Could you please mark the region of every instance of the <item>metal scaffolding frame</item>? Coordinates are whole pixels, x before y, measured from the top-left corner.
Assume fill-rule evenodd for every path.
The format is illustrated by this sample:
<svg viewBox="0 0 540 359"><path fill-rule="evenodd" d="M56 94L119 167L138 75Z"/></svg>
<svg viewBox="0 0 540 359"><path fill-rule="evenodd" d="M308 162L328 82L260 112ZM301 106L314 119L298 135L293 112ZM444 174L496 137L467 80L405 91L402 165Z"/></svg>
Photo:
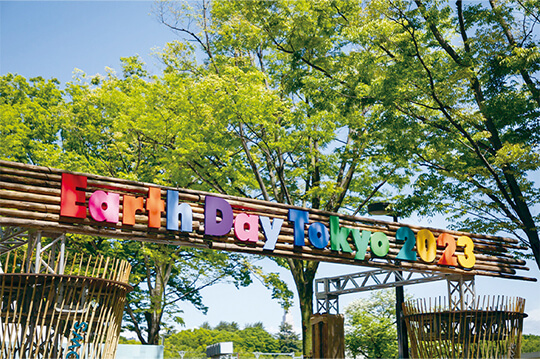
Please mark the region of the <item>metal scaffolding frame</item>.
<svg viewBox="0 0 540 359"><path fill-rule="evenodd" d="M401 270L396 269L394 270L379 269L332 277L316 279L315 284L315 294L317 305L317 313L339 314L339 303L338 299L339 295L361 292L421 283L452 279L453 283L459 286L464 286L460 282L454 283L459 276L452 276L437 272L424 272ZM471 287L474 288L474 279Z"/></svg>
<svg viewBox="0 0 540 359"><path fill-rule="evenodd" d="M64 274L65 251L66 243L65 233L49 233L45 234L41 231L29 228L13 227L0 227L0 255L6 254L22 246L27 245L25 261L24 265L26 273L37 273ZM51 267L43 258L48 257L50 263L58 263L58 268ZM4 272L0 262L0 273ZM56 261L57 256L59 260Z"/></svg>
<svg viewBox="0 0 540 359"><path fill-rule="evenodd" d="M460 276L452 275L447 278L448 293L449 299L449 307L451 311L459 310L463 311L464 310L476 309L475 306L476 293L475 288L475 281L474 276Z"/></svg>
<svg viewBox="0 0 540 359"><path fill-rule="evenodd" d="M0 227L0 255L7 253L29 243L30 236L36 232L26 228L14 227Z"/></svg>

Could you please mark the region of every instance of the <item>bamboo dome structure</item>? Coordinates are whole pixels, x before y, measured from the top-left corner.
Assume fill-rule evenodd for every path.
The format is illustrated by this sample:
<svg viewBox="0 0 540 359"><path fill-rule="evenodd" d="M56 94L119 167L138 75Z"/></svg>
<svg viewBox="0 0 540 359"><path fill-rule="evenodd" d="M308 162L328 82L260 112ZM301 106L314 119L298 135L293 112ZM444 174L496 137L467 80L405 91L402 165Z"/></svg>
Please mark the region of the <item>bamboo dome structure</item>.
<svg viewBox="0 0 540 359"><path fill-rule="evenodd" d="M483 296L478 298L466 309L455 309L440 297L435 300L420 299L404 303L403 314L409 335L411 347L412 358L519 358L521 354L521 337L523 325L523 319L527 316L524 312L526 301L522 298L516 298L500 296Z"/></svg>
<svg viewBox="0 0 540 359"><path fill-rule="evenodd" d="M0 256L0 357L5 359L42 358L91 359L114 358L118 342L123 312L127 293L131 288L128 283L131 266L124 260L113 259L100 256L85 256L78 253L71 254L63 248L65 237L61 234L56 241L51 241L46 249L21 247ZM41 246L41 232L37 244ZM62 250L50 250L57 246Z"/></svg>

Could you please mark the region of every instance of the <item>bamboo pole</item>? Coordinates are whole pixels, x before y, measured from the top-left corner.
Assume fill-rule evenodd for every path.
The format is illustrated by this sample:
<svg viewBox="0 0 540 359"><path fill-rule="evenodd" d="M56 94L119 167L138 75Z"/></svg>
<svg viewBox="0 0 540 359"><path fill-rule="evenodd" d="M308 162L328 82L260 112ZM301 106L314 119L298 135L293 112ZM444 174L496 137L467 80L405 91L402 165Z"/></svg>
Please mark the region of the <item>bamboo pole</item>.
<svg viewBox="0 0 540 359"><path fill-rule="evenodd" d="M78 175L87 176L89 185L95 182L100 184L98 188L108 187L106 186L116 187L120 190L124 189L128 189L142 193L148 193L142 187L157 187L154 184L120 179L89 174L72 172L40 166L36 166L7 161L0 161L0 173L9 171L11 168L11 174L16 174L15 178L29 176L40 177L47 180L60 182L62 173L72 173ZM193 201L203 202L206 195L209 195L226 199L230 201L232 206L246 207L248 203L251 207L259 205L262 210L272 206L274 212L280 209L285 210L292 208L306 210L305 208L270 202L248 198L242 198L199 191L160 186L163 194L167 190L175 190L184 195L190 195ZM326 217L330 215L336 215L344 220L348 219L354 222L361 221L365 223L380 224L391 226L404 226L402 224L381 221L368 218L357 217L320 210L309 209L310 214ZM443 231L458 236L464 235L471 236L509 243L518 243L516 239L486 235L474 235L468 232L454 231ZM410 229L422 229L426 227L413 226L409 225ZM440 229L431 228L426 228L436 232ZM12 172L17 168L19 172Z"/></svg>
<svg viewBox="0 0 540 359"><path fill-rule="evenodd" d="M412 356L416 358L499 358L520 356L520 340L524 315L522 308L523 299L495 295L478 297L474 309L466 310L452 310L441 305L442 299L438 299L439 305L430 300L420 299L404 303L404 317L410 335Z"/></svg>
<svg viewBox="0 0 540 359"><path fill-rule="evenodd" d="M78 353L87 359L108 358L112 359L115 351L126 294L130 287L127 283L130 266L126 261L101 257L94 261L90 260L85 263L79 261L83 257L76 254L72 256L66 255L65 262L71 261L71 265L65 265L66 275L21 273L26 269L27 251L23 249L24 253L20 257L17 250L0 258L5 263L6 273L0 275L0 297L4 304L0 313L0 334L2 338L0 348L0 358L28 357L44 359L51 357L64 357L67 351L61 344L67 340L69 346L73 333L73 324L77 321L86 320L92 311L102 313L97 317L93 317L101 323L93 322L98 334L94 338L90 332L83 333L83 346ZM62 257L52 255L45 258L47 266L57 268ZM86 274L92 266L97 278L79 275ZM101 304L97 306L90 306L91 300L96 300ZM62 299L57 296L63 292ZM86 297L86 301L81 300Z"/></svg>
<svg viewBox="0 0 540 359"><path fill-rule="evenodd" d="M282 250L277 249L270 253L264 251L261 247L257 248L249 247L227 242L223 243L218 242L212 237L213 241L209 241L205 236L195 234L188 240L183 241L179 240L172 240L164 236L160 236L159 232L153 233L151 237L140 234L139 236L125 234L103 229L99 231L100 235L153 242L156 240L162 240L165 244L190 246L193 247L210 248L258 254L270 254L275 256L290 257L301 259L333 262L393 269L398 268L403 268L422 271L424 270L437 271L448 273L458 273L474 275L485 275L534 281L534 278L530 278L502 273L501 274L499 266L491 266L492 271L480 270L464 270L456 268L445 268L427 264L403 262L398 267L394 264L379 261L378 259L373 260L360 261L354 260L351 255L348 259L345 254L331 253L331 251L319 252L308 247L302 247L302 251L297 251L290 247L286 247ZM45 227L50 228L51 225L39 220L10 219L16 221L18 225L25 226L31 226L35 228ZM86 226L82 226L71 232L82 234L95 234L93 229L86 230ZM56 230L60 232L70 228L63 225L55 225ZM0 216L0 224L2 224L4 218ZM366 259L372 259L368 255Z"/></svg>
<svg viewBox="0 0 540 359"><path fill-rule="evenodd" d="M488 256L483 256L477 262L476 268L489 270L490 266L495 271L510 273L515 273L515 269L528 270L528 268L523 266L517 266L516 264L504 262L499 263L494 256L492 261ZM47 221L51 220L55 221L60 218L51 214L41 214L33 212L5 210L7 209L0 209L0 214L6 214L10 216L15 216L30 217L42 221ZM347 254L334 252L327 250L316 250L306 246L302 248L302 252L317 252L321 254L338 255L341 257L347 256ZM105 229L100 229L100 231L113 236L120 236L128 238L134 238L128 234L117 233L118 231L111 232L111 230ZM89 234L90 235L95 234L95 230L93 227L86 229L82 226L73 233ZM195 239L199 238L199 243L204 242L204 235L195 233L191 233L190 236ZM388 258L393 259L398 252L396 249L389 252ZM226 240L235 240L230 233ZM218 241L224 237L215 237L212 241ZM165 234L168 233L164 230L159 230L156 232ZM294 241L290 237L288 243L292 243ZM277 247L281 246L283 243L277 243ZM145 236L145 231L139 234ZM392 249L396 248L394 244L392 244ZM37 221L32 221L35 226ZM53 222L50 226L54 226ZM442 254L442 250L438 252ZM491 264L495 262L495 266Z"/></svg>
<svg viewBox="0 0 540 359"><path fill-rule="evenodd" d="M120 224L98 223L88 218L81 220L76 219L60 218L59 200L61 175L69 172L45 167L33 166L7 161L0 161L0 217L0 224L10 224L26 226L37 226L42 229L93 235L100 235L123 239L129 239L205 248L210 247L241 252L287 256L287 250L294 258L390 268L386 263L382 264L368 253L366 257L367 261L356 261L348 254L314 249L307 246L300 248L293 246L293 226L286 220L274 252L263 251L235 241L232 231L225 237L206 237L202 231L201 224L204 220L204 201L208 195L222 198L228 200L235 214L246 211L258 215L270 215L275 218L287 219L289 209L293 208L308 211L311 222L318 221L329 227L329 216L339 216L341 226L362 230L379 231L387 234L390 244L390 250L385 259L394 260L401 247L395 240L395 231L406 224L386 222L317 210L303 208L253 199L219 195L170 187L160 187L163 199L168 189L178 190L180 200L189 202L193 209L195 233L175 233L165 230L165 213L162 214L162 228L156 230L147 228L148 217L143 213L137 214L135 226L124 226ZM476 266L470 271L459 268L441 267L436 264L415 262L412 268L450 273L476 274L489 273L493 276L521 279L525 277L515 275L518 270L528 270L524 261L513 258L507 249L522 249L517 240L487 235L474 235L464 232L451 231L407 225L416 233L422 229L430 229L435 236L441 233L470 236L475 244ZM152 184L85 174L79 174L88 177L88 185L85 191L87 199L92 192L98 189L115 191L116 193L146 196L149 187L159 187ZM255 246L261 247L265 244L263 234L259 233L259 241ZM458 248L455 255L463 255L462 249ZM437 249L437 259L442 253L442 249ZM403 267L412 266L404 261ZM350 246L354 249L351 239L349 237Z"/></svg>

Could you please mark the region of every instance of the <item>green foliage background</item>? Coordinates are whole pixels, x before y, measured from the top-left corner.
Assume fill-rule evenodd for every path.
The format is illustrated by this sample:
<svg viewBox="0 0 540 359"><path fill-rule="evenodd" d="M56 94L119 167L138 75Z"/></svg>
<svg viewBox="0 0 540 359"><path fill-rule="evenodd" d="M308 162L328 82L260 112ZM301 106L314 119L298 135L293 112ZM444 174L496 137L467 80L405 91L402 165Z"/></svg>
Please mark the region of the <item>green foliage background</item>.
<svg viewBox="0 0 540 359"><path fill-rule="evenodd" d="M540 352L540 336L538 335L528 334L524 334L522 337L522 353L525 353Z"/></svg>
<svg viewBox="0 0 540 359"><path fill-rule="evenodd" d="M300 354L301 342L298 338L298 335L291 331L290 325L282 325L280 332L276 335L272 335L265 330L262 323L257 323L247 326L243 329L239 329L235 322L230 323L222 322L212 329L209 325L204 325L196 329L184 330L173 334L165 339L165 358L178 358L178 351L185 351L186 358L206 358L206 347L210 345L222 342L233 342L234 351L239 354L241 358L255 358L253 352L268 353L291 353Z"/></svg>
<svg viewBox="0 0 540 359"><path fill-rule="evenodd" d="M0 158L167 185L256 198L325 210L362 214L371 200L390 200L401 219L415 212L424 215L442 214L450 218L453 228L490 234L505 233L520 239L526 249L515 255L534 257L540 267L539 210L540 190L535 179L540 169L540 59L538 27L540 8L539 1L509 0L475 2L422 0L408 1L233 1L219 0L209 3L162 1L155 3L158 19L184 37L165 46L157 55L164 71L151 75L137 56L124 58L122 72L91 76L80 72L62 89L57 81L8 74L0 78ZM247 272L260 276L250 263L233 256L213 258L206 254L132 243L122 247L101 238L77 239L81 249L92 252L111 253L133 259L136 289L131 296L127 319L141 341L157 344L167 315L181 317L180 301L188 300L205 310L196 291L242 263L240 274L226 277L237 285L248 285ZM300 298L304 355L310 355L313 282L318 266L316 262L277 259L276 263L290 269ZM196 271L185 259L195 256L210 269L213 261L222 265L201 283L189 283L178 275L180 267ZM262 280L272 286L272 296L290 307L291 291L270 274Z"/></svg>
<svg viewBox="0 0 540 359"><path fill-rule="evenodd" d="M346 353L355 358L397 358L398 349L396 323L395 290L382 290L372 291L368 299L359 299L352 302L345 308L345 337Z"/></svg>

